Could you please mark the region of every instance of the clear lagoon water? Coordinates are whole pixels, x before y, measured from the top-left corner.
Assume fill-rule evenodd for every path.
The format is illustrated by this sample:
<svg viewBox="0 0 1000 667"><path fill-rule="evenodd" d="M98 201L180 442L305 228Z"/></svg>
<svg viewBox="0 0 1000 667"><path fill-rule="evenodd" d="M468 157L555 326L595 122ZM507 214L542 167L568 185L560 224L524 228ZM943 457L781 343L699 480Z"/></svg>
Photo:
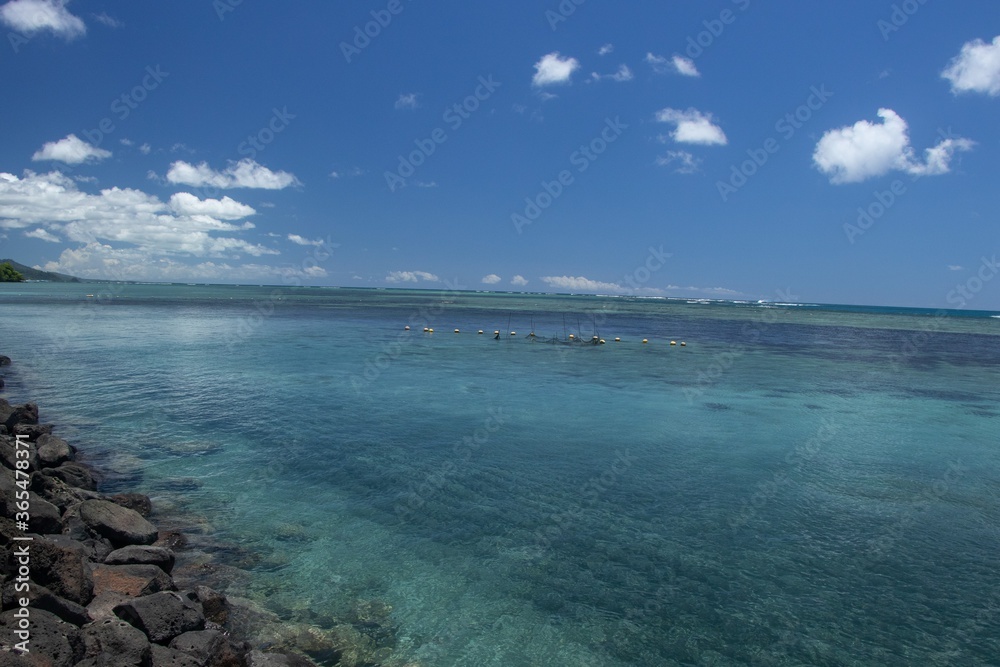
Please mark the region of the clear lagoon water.
<svg viewBox="0 0 1000 667"><path fill-rule="evenodd" d="M150 494L163 513L182 513L216 549L215 560L229 575L227 592L325 636L362 642L364 649L344 656L345 663L395 666L930 665L999 665L1000 655L1000 319L993 313L517 294L172 285L0 285L0 351L16 361L5 370L8 400L39 402L44 418L107 473L105 490L132 488ZM567 344L568 335L605 337L606 345Z"/></svg>

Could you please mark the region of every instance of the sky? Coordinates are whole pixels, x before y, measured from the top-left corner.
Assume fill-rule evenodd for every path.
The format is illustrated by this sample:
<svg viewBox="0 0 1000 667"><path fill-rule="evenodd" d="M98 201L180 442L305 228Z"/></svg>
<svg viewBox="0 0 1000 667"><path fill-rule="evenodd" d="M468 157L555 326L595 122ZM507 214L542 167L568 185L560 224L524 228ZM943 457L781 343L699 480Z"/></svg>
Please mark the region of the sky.
<svg viewBox="0 0 1000 667"><path fill-rule="evenodd" d="M1000 14L994 0L842 0L717 0L680 2L573 0L478 2L402 0L270 3L218 0L167 3L72 0L0 0L0 255L36 267L83 277L122 280L591 293L1000 310L1000 218Z"/></svg>

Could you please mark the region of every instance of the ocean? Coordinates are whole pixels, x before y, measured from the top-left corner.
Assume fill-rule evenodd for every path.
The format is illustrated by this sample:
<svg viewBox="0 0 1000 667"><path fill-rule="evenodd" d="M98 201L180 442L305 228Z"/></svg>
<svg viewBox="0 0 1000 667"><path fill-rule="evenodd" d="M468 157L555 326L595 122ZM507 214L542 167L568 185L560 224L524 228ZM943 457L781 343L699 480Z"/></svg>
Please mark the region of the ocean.
<svg viewBox="0 0 1000 667"><path fill-rule="evenodd" d="M306 632L295 641L322 661L334 644L343 664L392 666L937 665L1000 665L1000 344L998 313L620 297L275 287L26 283L0 285L0 352L15 359L5 370L7 400L38 402L43 418L106 473L104 490L136 490L149 494L161 513L179 515L197 534L190 559L208 567L227 594Z"/></svg>

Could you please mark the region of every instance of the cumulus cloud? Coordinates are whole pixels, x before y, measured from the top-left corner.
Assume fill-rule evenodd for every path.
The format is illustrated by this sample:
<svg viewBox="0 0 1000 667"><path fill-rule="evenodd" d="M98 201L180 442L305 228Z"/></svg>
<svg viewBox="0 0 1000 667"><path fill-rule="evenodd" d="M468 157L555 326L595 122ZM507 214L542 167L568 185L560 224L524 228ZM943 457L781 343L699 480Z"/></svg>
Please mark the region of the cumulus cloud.
<svg viewBox="0 0 1000 667"><path fill-rule="evenodd" d="M246 157L238 162L230 161L226 169L220 171L212 170L205 161L195 166L182 160L172 163L165 178L169 183L199 187L208 186L222 189L249 188L278 190L295 185L302 185L292 173L281 171L275 172Z"/></svg>
<svg viewBox="0 0 1000 667"><path fill-rule="evenodd" d="M278 253L278 251L234 237L219 234L239 232L254 228L249 222L239 226L228 221L239 213L254 210L228 198L200 200L186 193L178 193L167 204L155 196L135 189L109 188L94 195L81 191L74 180L58 172L38 175L28 170L22 178L8 173L0 173L0 228L15 229L42 226L50 231L55 230L71 241L87 244L98 242L116 242L133 246L150 255L228 256L235 254L261 255Z"/></svg>
<svg viewBox="0 0 1000 667"><path fill-rule="evenodd" d="M704 145L726 145L729 141L721 128L713 122L714 120L711 114L704 113L692 108L681 110L670 108L665 108L656 113L656 121L675 124L676 128L669 136L676 142Z"/></svg>
<svg viewBox="0 0 1000 667"><path fill-rule="evenodd" d="M407 94L400 94L394 105L396 110L405 109L415 109L419 106L417 93L411 93Z"/></svg>
<svg viewBox="0 0 1000 667"><path fill-rule="evenodd" d="M39 228L23 233L26 237L39 239L48 242L56 243L61 242L59 238L43 228Z"/></svg>
<svg viewBox="0 0 1000 667"><path fill-rule="evenodd" d="M421 271L393 271L386 276L385 281L391 283L399 283L406 282L410 283L425 282L439 282L439 277L432 273Z"/></svg>
<svg viewBox="0 0 1000 667"><path fill-rule="evenodd" d="M613 52L614 48L613 44L608 43L601 46L598 52L598 55L603 56Z"/></svg>
<svg viewBox="0 0 1000 667"><path fill-rule="evenodd" d="M482 283L487 284L496 284L502 281L501 276L494 274L490 274L482 277Z"/></svg>
<svg viewBox="0 0 1000 667"><path fill-rule="evenodd" d="M517 286L523 286L527 285L529 281L521 275L515 275L511 280L511 284Z"/></svg>
<svg viewBox="0 0 1000 667"><path fill-rule="evenodd" d="M963 45L960 52L943 72L941 76L951 81L952 93L979 92L995 97L1000 95L1000 36L996 36L990 44L980 39L973 40Z"/></svg>
<svg viewBox="0 0 1000 667"><path fill-rule="evenodd" d="M58 260L34 268L74 275L82 278L145 281L158 281L264 283L291 285L326 276L326 272L322 267L312 264L306 265L275 266L253 263L232 263L225 261L184 262L175 257L157 256L137 248L115 248L110 245L94 242L77 248L64 250Z"/></svg>
<svg viewBox="0 0 1000 667"><path fill-rule="evenodd" d="M689 77L700 77L700 73L697 69L693 60L684 57L676 54L669 59L665 57L648 52L646 55L645 60L651 67L655 73L662 74L674 73Z"/></svg>
<svg viewBox="0 0 1000 667"><path fill-rule="evenodd" d="M558 52L553 52L542 57L534 66L536 72L532 80L533 85L539 87L548 85L568 83L572 75L580 66L579 62L573 57L562 58Z"/></svg>
<svg viewBox="0 0 1000 667"><path fill-rule="evenodd" d="M195 216L202 215L223 220L238 220L256 214L255 210L251 207L236 201L227 196L220 199L208 199L202 200L189 193L182 192L172 195L169 201L170 208L176 213L183 216Z"/></svg>
<svg viewBox="0 0 1000 667"><path fill-rule="evenodd" d="M582 276L577 277L565 276L545 276L540 279L550 287L577 292L600 293L620 292L622 290L621 286L616 283L603 282L590 279Z"/></svg>
<svg viewBox="0 0 1000 667"><path fill-rule="evenodd" d="M661 156L656 159L656 165L663 167L674 167L674 173L685 174L691 174L699 172L700 162L694 155L686 151L668 151L665 156Z"/></svg>
<svg viewBox="0 0 1000 667"><path fill-rule="evenodd" d="M672 58L672 64L678 74L690 77L701 77L700 73L697 69L693 60L675 54Z"/></svg>
<svg viewBox="0 0 1000 667"><path fill-rule="evenodd" d="M30 35L47 30L67 39L72 39L86 34L86 26L80 18L70 13L66 8L69 0L13 0L0 7L0 21L18 32Z"/></svg>
<svg viewBox="0 0 1000 667"><path fill-rule="evenodd" d="M80 139L74 134L70 134L58 141L44 143L42 148L33 154L32 161L52 160L74 165L81 164L85 162L96 162L111 157L111 152L94 146Z"/></svg>
<svg viewBox="0 0 1000 667"><path fill-rule="evenodd" d="M949 138L926 150L923 161L918 160L910 144L907 122L892 110L884 108L877 111L882 123L875 123L865 120L858 121L853 125L827 131L816 145L813 156L814 165L835 184L860 182L896 170L915 176L927 176L948 173L954 152L970 150L975 142L961 138Z"/></svg>
<svg viewBox="0 0 1000 667"><path fill-rule="evenodd" d="M288 240L295 244L303 246L332 246L336 244L329 244L326 240L322 239L311 240L296 234L288 233L287 238Z"/></svg>
<svg viewBox="0 0 1000 667"><path fill-rule="evenodd" d="M619 67L618 71L612 74L601 75L595 72L591 76L595 81L599 81L602 79L610 79L614 81L621 82L631 81L634 77L634 75L628 66L623 64Z"/></svg>

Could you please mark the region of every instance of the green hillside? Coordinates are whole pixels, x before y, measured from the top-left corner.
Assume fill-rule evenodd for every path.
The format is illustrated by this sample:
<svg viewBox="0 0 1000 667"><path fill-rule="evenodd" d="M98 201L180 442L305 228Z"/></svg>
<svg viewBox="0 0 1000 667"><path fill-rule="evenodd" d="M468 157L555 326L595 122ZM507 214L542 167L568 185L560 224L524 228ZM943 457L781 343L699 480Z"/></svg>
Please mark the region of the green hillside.
<svg viewBox="0 0 1000 667"><path fill-rule="evenodd" d="M63 274L38 270L19 263L10 259L0 259L0 265L8 263L12 266L14 270L21 274L25 280L34 280L56 282L83 282L78 278Z"/></svg>

